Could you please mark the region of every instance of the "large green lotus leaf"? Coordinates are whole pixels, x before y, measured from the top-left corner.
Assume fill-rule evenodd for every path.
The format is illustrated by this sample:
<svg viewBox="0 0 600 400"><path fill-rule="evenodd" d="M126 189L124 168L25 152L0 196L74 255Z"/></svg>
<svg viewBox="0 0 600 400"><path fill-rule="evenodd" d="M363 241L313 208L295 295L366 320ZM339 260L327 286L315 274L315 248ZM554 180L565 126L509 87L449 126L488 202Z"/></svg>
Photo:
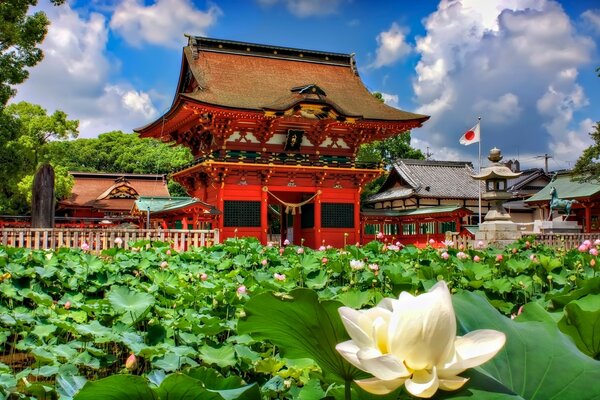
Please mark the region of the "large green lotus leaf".
<svg viewBox="0 0 600 400"><path fill-rule="evenodd" d="M588 280L586 280L580 283L578 288L573 290L569 287L566 288L561 292L555 294L551 294L547 296L552 302L555 307L559 308L564 306L570 302L578 299L589 294L600 294L600 277L596 277Z"/></svg>
<svg viewBox="0 0 600 400"><path fill-rule="evenodd" d="M320 302L315 291L305 289L296 289L288 294L278 297L270 292L262 293L250 299L245 305L246 318L238 321L238 334L248 333L256 338L267 339L280 348L281 354L288 358L312 358L322 369L325 379L329 381L348 381L368 376L344 360L334 348L337 344L349 339L338 313L338 308L342 306L340 302L330 301Z"/></svg>
<svg viewBox="0 0 600 400"><path fill-rule="evenodd" d="M233 389L215 390L205 388L203 382L188 375L180 373L174 373L165 378L158 389L159 399L178 400L182 399L189 400L260 400L261 398L258 386L254 384Z"/></svg>
<svg viewBox="0 0 600 400"><path fill-rule="evenodd" d="M74 400L96 400L100 399L105 400L157 400L158 398L154 391L150 388L146 380L140 376L128 375L113 375L99 380L86 382L82 389L74 396Z"/></svg>
<svg viewBox="0 0 600 400"><path fill-rule="evenodd" d="M214 364L222 368L231 367L236 364L235 351L233 345L227 344L217 348L206 345L204 345L199 349L200 357L205 364Z"/></svg>
<svg viewBox="0 0 600 400"><path fill-rule="evenodd" d="M472 293L464 292L452 297L459 324L459 330L461 334L479 329L493 329L504 332L507 337L506 346L494 357L480 368L511 391L528 400L572 399L583 400L600 398L600 362L594 360L580 352L570 339L559 331L555 323L530 321L524 322L516 322L499 314L484 298Z"/></svg>
<svg viewBox="0 0 600 400"><path fill-rule="evenodd" d="M118 313L123 314L123 322L127 323L131 323L136 321L145 313L147 309L153 305L155 300L153 296L147 293L142 293L129 290L127 287L113 287L108 295L108 299L114 310Z"/></svg>
<svg viewBox="0 0 600 400"><path fill-rule="evenodd" d="M578 300L573 301L565 306L563 318L559 321L558 326L561 331L570 336L581 351L593 358L597 358L600 353L600 295L589 295Z"/></svg>

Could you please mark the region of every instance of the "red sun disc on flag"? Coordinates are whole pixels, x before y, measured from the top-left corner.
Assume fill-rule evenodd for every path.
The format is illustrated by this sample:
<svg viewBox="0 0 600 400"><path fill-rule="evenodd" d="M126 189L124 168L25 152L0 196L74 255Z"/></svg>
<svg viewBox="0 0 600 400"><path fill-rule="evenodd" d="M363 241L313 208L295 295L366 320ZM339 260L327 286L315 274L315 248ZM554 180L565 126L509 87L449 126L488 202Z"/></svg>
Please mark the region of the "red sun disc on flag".
<svg viewBox="0 0 600 400"><path fill-rule="evenodd" d="M475 137L475 133L471 130L470 130L465 133L465 139L469 141L473 140Z"/></svg>

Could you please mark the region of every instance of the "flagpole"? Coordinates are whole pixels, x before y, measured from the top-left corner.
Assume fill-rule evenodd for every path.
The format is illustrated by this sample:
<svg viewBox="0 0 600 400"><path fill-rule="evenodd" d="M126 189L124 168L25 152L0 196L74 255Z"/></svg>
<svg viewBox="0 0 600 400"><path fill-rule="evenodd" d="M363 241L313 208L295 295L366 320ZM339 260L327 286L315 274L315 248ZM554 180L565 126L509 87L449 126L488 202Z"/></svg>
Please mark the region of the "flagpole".
<svg viewBox="0 0 600 400"><path fill-rule="evenodd" d="M481 172L481 126L480 121L481 123L481 117L478 117L479 132L479 136L478 147L479 153L478 157L479 161L478 174L482 173ZM478 224L479 226L482 222L482 209L481 198L482 200L481 193L481 185L479 181L478 183L478 203L479 217Z"/></svg>

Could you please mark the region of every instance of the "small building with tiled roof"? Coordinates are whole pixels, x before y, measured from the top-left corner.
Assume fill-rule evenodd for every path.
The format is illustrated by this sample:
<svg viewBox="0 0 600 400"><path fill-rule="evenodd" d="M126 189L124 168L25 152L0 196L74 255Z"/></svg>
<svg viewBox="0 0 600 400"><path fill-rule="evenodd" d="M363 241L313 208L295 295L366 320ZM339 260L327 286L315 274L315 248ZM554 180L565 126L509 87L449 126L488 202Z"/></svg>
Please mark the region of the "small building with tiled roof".
<svg viewBox="0 0 600 400"><path fill-rule="evenodd" d="M157 225L164 229L212 229L215 219L220 213L218 210L211 205L195 198L189 197L152 197L140 196L134 203L131 214L139 217L141 227L145 225L153 226Z"/></svg>
<svg viewBox="0 0 600 400"><path fill-rule="evenodd" d="M59 201L57 209L57 216L67 217L74 222L79 221L97 221L102 220L115 223L132 220L131 211L135 200L142 196L169 196L165 175L150 174L107 173L69 172L75 181L71 194L67 199Z"/></svg>
<svg viewBox="0 0 600 400"><path fill-rule="evenodd" d="M600 180L591 180L583 181L579 180L568 171L556 173L550 182L540 191L526 200L525 201L529 206L539 208L541 219L545 220L549 218L549 204L552 197L551 190L554 188L559 199L576 200L572 205L569 221L576 221L583 227L583 231L587 233L592 232L600 232Z"/></svg>
<svg viewBox="0 0 600 400"><path fill-rule="evenodd" d="M363 204L369 208L378 209L402 210L438 206L458 206L470 209L473 213L465 224L476 224L478 215L479 193L485 191L484 184L473 179L472 176L475 172L471 163L464 161L447 161L400 159L395 162L385 182L377 193L365 199ZM488 211L488 202L482 200L482 216Z"/></svg>

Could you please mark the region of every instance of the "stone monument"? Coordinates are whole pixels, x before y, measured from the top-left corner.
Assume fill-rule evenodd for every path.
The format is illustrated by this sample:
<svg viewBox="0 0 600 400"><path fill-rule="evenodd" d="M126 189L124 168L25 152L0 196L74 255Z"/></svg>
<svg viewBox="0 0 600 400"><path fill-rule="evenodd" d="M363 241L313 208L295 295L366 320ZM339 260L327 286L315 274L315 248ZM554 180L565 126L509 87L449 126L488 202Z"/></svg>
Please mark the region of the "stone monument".
<svg viewBox="0 0 600 400"><path fill-rule="evenodd" d="M521 235L516 224L511 219L510 214L503 208L503 203L512 197L512 194L507 192L507 179L519 177L521 173L516 173L511 170L500 162L502 158L501 151L496 148L490 150L488 158L490 165L481 169L480 173L472 176L476 180L485 180L486 191L482 194L482 198L489 201L492 206L484 218L484 222L479 224L479 230L475 236L475 240L484 242L486 245L492 243L503 247L519 239Z"/></svg>

